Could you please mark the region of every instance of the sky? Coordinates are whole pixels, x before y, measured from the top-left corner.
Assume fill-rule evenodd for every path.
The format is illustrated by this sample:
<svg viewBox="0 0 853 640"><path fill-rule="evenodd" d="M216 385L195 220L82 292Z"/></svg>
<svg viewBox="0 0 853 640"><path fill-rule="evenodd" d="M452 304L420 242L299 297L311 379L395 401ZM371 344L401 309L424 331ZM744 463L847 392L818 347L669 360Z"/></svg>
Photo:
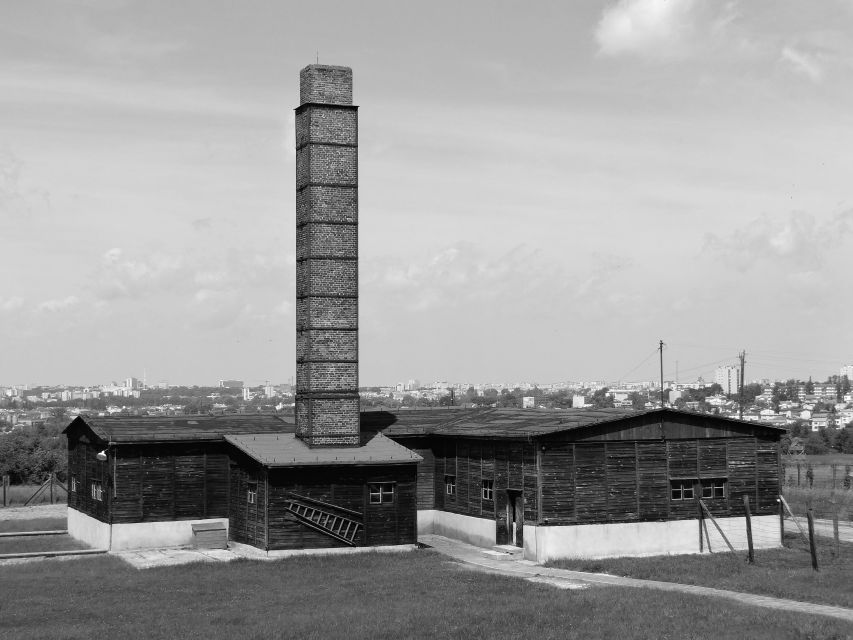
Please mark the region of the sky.
<svg viewBox="0 0 853 640"><path fill-rule="evenodd" d="M746 354L746 378L828 377L853 360L853 38L853 1L628 0L575 2L360 2L34 0L0 3L0 384L98 384L132 376L177 384L215 384L223 378L287 383L295 372L295 120L299 69L316 61L354 68L354 102L359 105L360 384L391 384L409 379L485 382L658 379L657 341L664 340L664 377L685 382Z"/></svg>

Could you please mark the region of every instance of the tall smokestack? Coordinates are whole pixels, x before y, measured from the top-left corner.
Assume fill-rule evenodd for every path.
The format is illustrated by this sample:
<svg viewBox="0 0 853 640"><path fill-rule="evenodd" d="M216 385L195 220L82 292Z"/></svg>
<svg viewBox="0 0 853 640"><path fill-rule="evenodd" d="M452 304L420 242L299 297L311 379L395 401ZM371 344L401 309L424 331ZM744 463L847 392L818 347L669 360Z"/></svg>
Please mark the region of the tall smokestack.
<svg viewBox="0 0 853 640"><path fill-rule="evenodd" d="M297 331L297 367L296 422L297 435L311 446L359 445L358 345L357 150L357 107L352 104L352 69L345 67L315 64L305 67L300 74L300 105L296 110Z"/></svg>

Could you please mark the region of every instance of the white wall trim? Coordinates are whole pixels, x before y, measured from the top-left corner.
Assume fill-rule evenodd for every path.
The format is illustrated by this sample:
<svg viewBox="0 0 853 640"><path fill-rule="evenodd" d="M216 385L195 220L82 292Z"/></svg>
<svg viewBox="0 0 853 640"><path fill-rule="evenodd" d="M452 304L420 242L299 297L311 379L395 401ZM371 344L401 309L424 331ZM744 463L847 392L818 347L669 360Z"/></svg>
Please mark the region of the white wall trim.
<svg viewBox="0 0 853 640"><path fill-rule="evenodd" d="M542 563L552 560L570 558L604 558L626 556L643 556L689 554L700 553L699 530L699 519L654 522L615 523L560 526L544 526L524 525L524 558ZM752 516L754 548L775 548L781 546L781 531L778 516ZM718 517L715 519L736 551L748 549L745 517ZM720 534L710 521L705 519L711 553L728 552L728 547ZM703 535L702 552L708 553L708 539Z"/></svg>
<svg viewBox="0 0 853 640"><path fill-rule="evenodd" d="M483 518L437 510L418 510L418 534L434 534L460 540L477 546L490 547L496 545L496 520L492 518Z"/></svg>
<svg viewBox="0 0 853 640"><path fill-rule="evenodd" d="M117 523L112 525L100 521L72 508L68 508L68 531L72 537L95 548L117 551L136 549L188 546L193 544L192 525L202 523L222 523L228 529L228 518L219 518L131 523Z"/></svg>

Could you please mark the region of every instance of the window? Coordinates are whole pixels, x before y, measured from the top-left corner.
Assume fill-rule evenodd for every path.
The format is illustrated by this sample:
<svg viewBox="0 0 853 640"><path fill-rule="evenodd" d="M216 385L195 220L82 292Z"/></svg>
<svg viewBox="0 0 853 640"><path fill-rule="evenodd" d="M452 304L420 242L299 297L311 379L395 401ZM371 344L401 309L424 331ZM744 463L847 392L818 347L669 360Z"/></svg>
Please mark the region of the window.
<svg viewBox="0 0 853 640"><path fill-rule="evenodd" d="M447 496L455 496L456 492L456 476L445 476L445 488Z"/></svg>
<svg viewBox="0 0 853 640"><path fill-rule="evenodd" d="M671 481L671 499L675 501L682 500L692 500L694 497L694 492L693 485L695 481L691 479L689 480L675 480Z"/></svg>
<svg viewBox="0 0 853 640"><path fill-rule="evenodd" d="M103 496L102 483L99 481L92 481L91 486L91 499L98 501L103 501Z"/></svg>
<svg viewBox="0 0 853 640"><path fill-rule="evenodd" d="M369 500L370 504L388 504L393 503L394 497L394 483L388 482L382 483L369 483L368 487L369 493Z"/></svg>
<svg viewBox="0 0 853 640"><path fill-rule="evenodd" d="M247 504L256 504L257 500L257 482L249 482L247 485Z"/></svg>
<svg viewBox="0 0 853 640"><path fill-rule="evenodd" d="M493 500L493 481L484 479L482 482L482 490L481 494L483 500Z"/></svg>
<svg viewBox="0 0 853 640"><path fill-rule="evenodd" d="M72 476L70 480L70 491L76 493L77 491L77 480L75 476Z"/></svg>
<svg viewBox="0 0 853 640"><path fill-rule="evenodd" d="M701 481L702 489L702 499L720 499L726 497L726 479L709 479Z"/></svg>

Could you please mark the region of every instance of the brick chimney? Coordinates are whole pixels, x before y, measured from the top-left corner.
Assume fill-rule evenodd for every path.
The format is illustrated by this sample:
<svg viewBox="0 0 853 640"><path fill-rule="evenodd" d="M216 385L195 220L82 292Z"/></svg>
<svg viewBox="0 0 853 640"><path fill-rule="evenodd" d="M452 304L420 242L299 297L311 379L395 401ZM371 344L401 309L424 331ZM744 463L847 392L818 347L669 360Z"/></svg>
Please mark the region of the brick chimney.
<svg viewBox="0 0 853 640"><path fill-rule="evenodd" d="M360 410L358 390L358 271L357 107L352 104L352 69L345 67L315 64L305 67L300 73L300 105L296 110L297 341L296 431L298 436L311 446L358 446Z"/></svg>

